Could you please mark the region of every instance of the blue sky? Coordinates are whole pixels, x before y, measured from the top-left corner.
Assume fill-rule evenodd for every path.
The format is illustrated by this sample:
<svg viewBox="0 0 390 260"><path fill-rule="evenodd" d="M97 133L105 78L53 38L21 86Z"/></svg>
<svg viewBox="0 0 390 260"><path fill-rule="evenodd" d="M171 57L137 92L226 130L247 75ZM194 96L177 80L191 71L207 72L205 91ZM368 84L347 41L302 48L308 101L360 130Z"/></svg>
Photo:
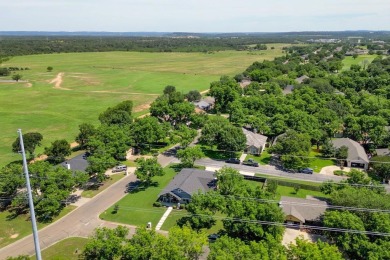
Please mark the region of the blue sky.
<svg viewBox="0 0 390 260"><path fill-rule="evenodd" d="M306 31L373 30L390 30L390 0L266 0L132 0L0 0L0 16L2 21L0 31L12 31L16 30L31 31L113 31L117 32L126 31L186 32L267 32Z"/></svg>

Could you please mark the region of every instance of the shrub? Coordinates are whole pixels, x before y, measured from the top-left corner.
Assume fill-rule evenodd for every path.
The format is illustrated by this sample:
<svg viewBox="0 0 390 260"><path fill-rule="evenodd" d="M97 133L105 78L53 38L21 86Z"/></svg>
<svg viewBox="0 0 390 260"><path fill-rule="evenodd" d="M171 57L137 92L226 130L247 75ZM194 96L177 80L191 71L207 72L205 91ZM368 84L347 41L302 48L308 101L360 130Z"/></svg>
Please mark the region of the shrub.
<svg viewBox="0 0 390 260"><path fill-rule="evenodd" d="M335 170L333 173L334 175L339 176L345 176L349 174L345 171L339 170Z"/></svg>
<svg viewBox="0 0 390 260"><path fill-rule="evenodd" d="M180 209L185 209L185 205L184 204L180 204Z"/></svg>
<svg viewBox="0 0 390 260"><path fill-rule="evenodd" d="M155 207L160 207L163 205L159 202L154 202L153 205Z"/></svg>

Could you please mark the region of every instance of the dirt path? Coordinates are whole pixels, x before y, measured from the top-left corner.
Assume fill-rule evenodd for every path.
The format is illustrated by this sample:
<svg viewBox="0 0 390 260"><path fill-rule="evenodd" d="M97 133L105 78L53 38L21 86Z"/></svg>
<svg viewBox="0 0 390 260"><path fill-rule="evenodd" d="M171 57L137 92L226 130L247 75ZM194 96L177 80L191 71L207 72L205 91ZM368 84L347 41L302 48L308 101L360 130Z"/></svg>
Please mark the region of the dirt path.
<svg viewBox="0 0 390 260"><path fill-rule="evenodd" d="M63 83L63 78L64 74L65 73L61 72L57 74L56 78L52 79L49 83L50 84L55 84L53 88L55 89L68 90L72 90L70 89L61 87L62 81Z"/></svg>
<svg viewBox="0 0 390 260"><path fill-rule="evenodd" d="M153 102L148 102L150 103L144 103L146 104L139 105L135 107L134 106L133 112L140 112L146 110L150 108L150 104Z"/></svg>
<svg viewBox="0 0 390 260"><path fill-rule="evenodd" d="M159 96L159 94L153 94L133 92L125 92L109 91L102 90L100 91L90 91L88 92L97 93L106 93L121 94L138 95L156 96Z"/></svg>

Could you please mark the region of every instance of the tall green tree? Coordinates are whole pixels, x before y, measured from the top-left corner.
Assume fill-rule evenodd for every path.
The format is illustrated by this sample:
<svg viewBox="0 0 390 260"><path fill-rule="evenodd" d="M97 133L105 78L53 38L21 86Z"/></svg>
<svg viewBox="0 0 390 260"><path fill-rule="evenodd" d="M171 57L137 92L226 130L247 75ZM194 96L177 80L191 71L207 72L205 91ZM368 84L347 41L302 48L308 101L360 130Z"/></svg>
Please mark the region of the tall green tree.
<svg viewBox="0 0 390 260"><path fill-rule="evenodd" d="M114 229L110 229L105 227L96 229L94 234L85 246L83 253L84 258L93 260L98 259L114 259L121 256L123 248L123 243L127 241L126 237L128 234L129 230L123 226L119 226Z"/></svg>
<svg viewBox="0 0 390 260"><path fill-rule="evenodd" d="M146 159L142 158L137 161L137 162L139 166L137 168L135 172L135 176L136 175L138 179L145 182L147 185L151 184L152 177L156 176L160 176L164 175L164 173L163 169L159 163L157 162L157 158L150 158Z"/></svg>
<svg viewBox="0 0 390 260"><path fill-rule="evenodd" d="M192 129L187 126L183 124L180 124L177 128L173 134L174 134L174 140L175 138L177 139L176 141L180 143L180 146L185 147L189 146L194 140L198 133L195 129Z"/></svg>
<svg viewBox="0 0 390 260"><path fill-rule="evenodd" d="M132 119L132 114L133 102L129 100L125 101L123 101L115 106L116 107L110 107L105 111L99 115L99 119L102 124L111 125L117 125L122 126L131 124L133 120Z"/></svg>
<svg viewBox="0 0 390 260"><path fill-rule="evenodd" d="M50 147L45 147L45 152L48 156L49 161L53 162L54 163L59 163L64 161L66 156L70 155L71 153L71 149L70 145L65 139L64 139L53 141Z"/></svg>
<svg viewBox="0 0 390 260"><path fill-rule="evenodd" d="M336 246L328 244L328 243L320 241L313 243L309 241L299 237L295 240L296 244L291 243L287 248L288 259L314 260L342 260L344 259L341 253Z"/></svg>
<svg viewBox="0 0 390 260"><path fill-rule="evenodd" d="M79 144L80 148L86 148L88 141L95 133L96 131L95 127L92 124L88 123L83 123L79 125L79 133L76 137L75 139Z"/></svg>
<svg viewBox="0 0 390 260"><path fill-rule="evenodd" d="M236 100L240 97L242 91L240 87L236 81L234 79L227 76L222 76L219 81L213 82L212 82L210 86L210 90L209 94L215 98L215 105L214 107L217 112L227 112L228 107L230 103Z"/></svg>
<svg viewBox="0 0 390 260"><path fill-rule="evenodd" d="M299 169L307 166L308 162L307 155L308 157L311 147L310 136L307 134L302 134L292 130L289 130L285 135L278 137L276 144L272 146L269 150L270 153L274 153L280 155L282 163L285 168L292 169Z"/></svg>
<svg viewBox="0 0 390 260"><path fill-rule="evenodd" d="M154 143L157 142L166 136L167 134L164 130L162 125L159 123L157 118L148 116L135 120L135 121L132 126L131 131L136 145L142 147L149 146Z"/></svg>
<svg viewBox="0 0 390 260"><path fill-rule="evenodd" d="M34 152L37 146L40 146L43 138L42 134L41 134L37 132L29 132L31 133L26 133L22 136L23 138L24 148L29 154L30 159L34 159ZM20 139L18 136L14 142L13 142L12 146L12 150L15 154L22 150L21 149L20 144Z"/></svg>
<svg viewBox="0 0 390 260"><path fill-rule="evenodd" d="M205 156L199 146L194 146L192 147L188 147L184 149L182 149L177 152L177 156L181 161L184 167L188 167L192 168L194 165L195 160L200 159Z"/></svg>

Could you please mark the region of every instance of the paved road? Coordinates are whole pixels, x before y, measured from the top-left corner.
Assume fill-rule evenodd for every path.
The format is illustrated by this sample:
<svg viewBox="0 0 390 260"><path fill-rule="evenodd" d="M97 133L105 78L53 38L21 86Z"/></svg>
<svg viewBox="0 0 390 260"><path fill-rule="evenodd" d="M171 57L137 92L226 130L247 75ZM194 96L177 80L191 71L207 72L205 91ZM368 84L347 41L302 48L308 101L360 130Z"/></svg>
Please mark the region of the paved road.
<svg viewBox="0 0 390 260"><path fill-rule="evenodd" d="M228 164L223 161L214 160L212 159L205 158L196 161L195 164L204 166L209 167L220 167L227 166L243 171L248 172L259 173L272 176L281 177L292 179L303 180L315 182L322 182L330 180L336 181L340 181L346 178L345 177L339 176L326 175L314 174L290 173L279 170L272 166L264 165L260 165L259 167L255 167L247 166L239 164Z"/></svg>
<svg viewBox="0 0 390 260"><path fill-rule="evenodd" d="M79 207L64 217L39 231L39 235L41 250L59 241L68 237L79 236L86 237L92 234L94 229L101 226L116 227L115 223L106 222L98 218L99 214L105 210L127 194L126 191L131 187L131 183L136 181L136 178L134 174L130 174L125 177L102 192L83 205ZM31 255L35 253L32 234L1 249L0 250L0 259L5 259L9 256L26 255ZM135 230L133 226L129 232L133 234Z"/></svg>

